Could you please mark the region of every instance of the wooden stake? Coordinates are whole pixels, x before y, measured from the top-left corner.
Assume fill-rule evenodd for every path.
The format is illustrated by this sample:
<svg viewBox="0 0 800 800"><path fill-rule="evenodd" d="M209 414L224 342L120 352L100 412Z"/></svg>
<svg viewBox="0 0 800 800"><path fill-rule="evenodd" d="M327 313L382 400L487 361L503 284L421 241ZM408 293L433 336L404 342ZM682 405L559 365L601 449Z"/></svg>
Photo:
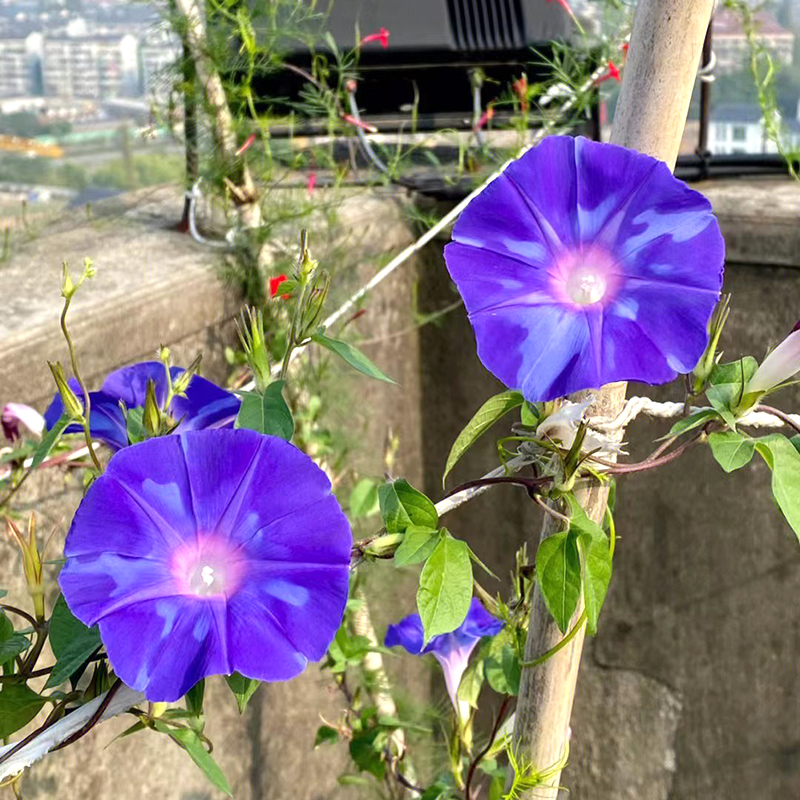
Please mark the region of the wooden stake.
<svg viewBox="0 0 800 800"><path fill-rule="evenodd" d="M710 21L714 0L640 0L636 9L628 56L613 128L612 141L658 158L673 168L678 154L706 32ZM530 800L553 800L558 794L561 770L556 767L567 755L569 726L584 638L583 629L565 648L538 667L523 669L514 730L514 748L519 758L541 772L548 771L547 788L539 787L529 793ZM540 591L535 587L525 655L526 661L534 660L558 643L562 636L546 609ZM603 387L590 413L614 418L625 404L626 384L619 383ZM602 522L607 500L607 488L594 486L578 492L578 499L592 520ZM557 530L556 520L547 514L541 535L544 539Z"/></svg>

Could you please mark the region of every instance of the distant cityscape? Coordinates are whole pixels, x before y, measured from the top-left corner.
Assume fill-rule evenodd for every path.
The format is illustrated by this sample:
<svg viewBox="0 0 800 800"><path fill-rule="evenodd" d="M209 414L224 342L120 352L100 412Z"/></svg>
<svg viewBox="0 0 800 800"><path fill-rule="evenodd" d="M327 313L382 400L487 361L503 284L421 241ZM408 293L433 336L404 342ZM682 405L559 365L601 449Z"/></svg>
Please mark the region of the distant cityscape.
<svg viewBox="0 0 800 800"><path fill-rule="evenodd" d="M100 114L101 106L115 101L124 108L143 110L147 98L163 99L172 84L166 70L177 61L181 48L153 5L103 0L0 0L0 113L36 112L50 120L76 121Z"/></svg>

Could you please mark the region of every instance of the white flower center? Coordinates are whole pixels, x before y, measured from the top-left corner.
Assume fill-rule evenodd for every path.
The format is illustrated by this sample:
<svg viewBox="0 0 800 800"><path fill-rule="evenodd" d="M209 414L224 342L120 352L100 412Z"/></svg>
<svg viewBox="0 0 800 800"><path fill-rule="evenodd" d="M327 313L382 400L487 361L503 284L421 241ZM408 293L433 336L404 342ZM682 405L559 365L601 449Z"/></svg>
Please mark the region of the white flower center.
<svg viewBox="0 0 800 800"><path fill-rule="evenodd" d="M192 572L189 579L189 586L192 592L199 596L206 596L224 593L225 589L225 571L224 564L218 563L205 563L198 564Z"/></svg>
<svg viewBox="0 0 800 800"><path fill-rule="evenodd" d="M568 277L566 284L567 295L577 304L582 305L590 305L598 302L604 297L607 287L606 279L601 273L590 266L585 266L577 269Z"/></svg>

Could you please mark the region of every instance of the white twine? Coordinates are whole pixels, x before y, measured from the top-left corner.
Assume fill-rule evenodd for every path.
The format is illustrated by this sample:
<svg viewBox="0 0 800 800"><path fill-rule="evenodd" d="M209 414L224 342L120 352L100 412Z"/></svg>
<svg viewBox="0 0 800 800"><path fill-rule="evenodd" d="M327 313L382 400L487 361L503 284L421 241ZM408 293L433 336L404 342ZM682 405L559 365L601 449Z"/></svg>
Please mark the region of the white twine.
<svg viewBox="0 0 800 800"><path fill-rule="evenodd" d="M596 417L586 420L589 427L600 432L611 433L623 430L633 420L641 414L656 418L669 419L685 416L685 403L675 402L658 402L646 397L635 396L628 399L621 412L615 418ZM780 428L788 423L770 413L761 411L751 411L737 420L737 424L747 427ZM792 422L800 425L800 414L787 415ZM690 407L690 413L713 409L709 407Z"/></svg>
<svg viewBox="0 0 800 800"><path fill-rule="evenodd" d="M14 776L44 757L47 753L83 728L91 719L103 702L107 694L106 692L75 710L40 734L28 744L15 753L6 761L0 763L0 781ZM123 713L146 699L143 694L128 687L123 684L115 693L98 722L103 721ZM15 742L0 748L0 758L15 746Z"/></svg>

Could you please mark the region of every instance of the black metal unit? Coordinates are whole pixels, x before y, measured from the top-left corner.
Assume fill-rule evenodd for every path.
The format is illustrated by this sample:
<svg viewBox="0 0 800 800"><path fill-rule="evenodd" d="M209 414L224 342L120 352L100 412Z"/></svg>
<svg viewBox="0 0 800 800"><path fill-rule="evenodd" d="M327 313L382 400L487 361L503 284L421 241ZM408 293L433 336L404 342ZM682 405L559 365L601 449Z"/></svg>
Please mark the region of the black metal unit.
<svg viewBox="0 0 800 800"><path fill-rule="evenodd" d="M390 33L388 49L375 42L361 48L359 62L358 103L367 118L378 121L382 131L400 128L407 122L415 102L419 130L452 125L461 127L472 118L473 100L472 74L478 68L485 76L480 96L483 108L524 71L532 83L548 72L535 51L549 55L551 42L567 37L572 23L559 5L538 0L334 0L324 25L342 50L354 48L357 38L386 28ZM262 96L294 98L303 81L299 76L288 71L263 77L257 87ZM286 60L305 69L310 63L310 51L298 48Z"/></svg>

